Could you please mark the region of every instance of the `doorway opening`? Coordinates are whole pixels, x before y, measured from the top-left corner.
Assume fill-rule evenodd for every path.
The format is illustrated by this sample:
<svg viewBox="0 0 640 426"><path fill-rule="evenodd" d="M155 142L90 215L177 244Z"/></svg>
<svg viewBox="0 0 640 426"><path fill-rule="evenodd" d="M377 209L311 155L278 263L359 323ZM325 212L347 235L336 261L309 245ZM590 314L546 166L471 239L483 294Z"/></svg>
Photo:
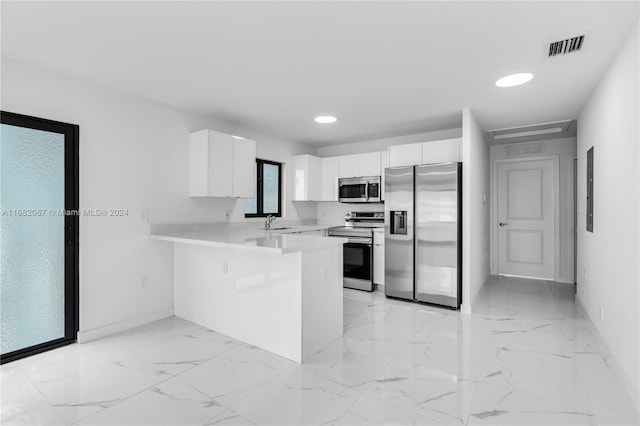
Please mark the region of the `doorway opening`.
<svg viewBox="0 0 640 426"><path fill-rule="evenodd" d="M495 218L496 264L497 274L547 280L554 280L556 265L556 254L559 249L558 225L559 221L557 180L558 172L558 158L553 156L533 158L501 160L494 163Z"/></svg>

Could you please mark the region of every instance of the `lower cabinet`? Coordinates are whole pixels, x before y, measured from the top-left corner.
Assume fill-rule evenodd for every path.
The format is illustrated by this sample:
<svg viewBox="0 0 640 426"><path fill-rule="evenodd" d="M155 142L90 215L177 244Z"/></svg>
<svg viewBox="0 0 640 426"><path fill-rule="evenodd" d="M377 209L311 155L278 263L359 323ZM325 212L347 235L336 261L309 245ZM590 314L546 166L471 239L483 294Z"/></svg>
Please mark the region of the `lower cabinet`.
<svg viewBox="0 0 640 426"><path fill-rule="evenodd" d="M384 236L384 232L374 232L373 261L374 265L374 269L373 273L374 283L378 285L385 285L385 255Z"/></svg>

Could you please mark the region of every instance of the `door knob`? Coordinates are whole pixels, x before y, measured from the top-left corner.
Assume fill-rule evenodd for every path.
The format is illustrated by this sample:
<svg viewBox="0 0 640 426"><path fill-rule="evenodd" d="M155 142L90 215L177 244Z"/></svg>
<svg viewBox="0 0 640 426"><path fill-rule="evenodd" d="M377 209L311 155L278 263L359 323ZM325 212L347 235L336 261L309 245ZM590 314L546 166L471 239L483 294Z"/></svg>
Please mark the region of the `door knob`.
<svg viewBox="0 0 640 426"><path fill-rule="evenodd" d="M501 222L500 221L499 226L503 227L504 226L508 225L510 224L505 222Z"/></svg>

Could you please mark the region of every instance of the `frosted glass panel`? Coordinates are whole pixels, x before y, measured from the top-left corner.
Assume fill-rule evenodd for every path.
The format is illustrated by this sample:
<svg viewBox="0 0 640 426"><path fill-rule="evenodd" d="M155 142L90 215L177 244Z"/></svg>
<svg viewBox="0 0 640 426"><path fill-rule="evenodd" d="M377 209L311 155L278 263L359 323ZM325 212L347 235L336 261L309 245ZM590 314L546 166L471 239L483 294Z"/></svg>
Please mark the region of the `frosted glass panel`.
<svg viewBox="0 0 640 426"><path fill-rule="evenodd" d="M279 179L279 166L264 163L263 166L263 214L277 213L279 209L278 207L279 197L279 188L280 184Z"/></svg>
<svg viewBox="0 0 640 426"><path fill-rule="evenodd" d="M64 207L65 184L64 135L9 125L0 124L0 318L1 322L0 351L3 354L64 337L65 326L64 309L64 267L65 263L64 216L59 213Z"/></svg>

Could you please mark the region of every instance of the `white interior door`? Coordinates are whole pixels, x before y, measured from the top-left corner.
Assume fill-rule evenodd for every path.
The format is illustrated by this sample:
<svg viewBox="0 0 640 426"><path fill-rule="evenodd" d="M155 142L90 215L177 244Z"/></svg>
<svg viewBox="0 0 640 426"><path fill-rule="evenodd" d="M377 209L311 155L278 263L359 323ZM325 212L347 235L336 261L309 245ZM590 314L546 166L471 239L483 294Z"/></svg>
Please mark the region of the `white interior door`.
<svg viewBox="0 0 640 426"><path fill-rule="evenodd" d="M553 279L554 275L554 163L552 159L499 163L497 167L498 189L498 272L502 274L548 279Z"/></svg>

